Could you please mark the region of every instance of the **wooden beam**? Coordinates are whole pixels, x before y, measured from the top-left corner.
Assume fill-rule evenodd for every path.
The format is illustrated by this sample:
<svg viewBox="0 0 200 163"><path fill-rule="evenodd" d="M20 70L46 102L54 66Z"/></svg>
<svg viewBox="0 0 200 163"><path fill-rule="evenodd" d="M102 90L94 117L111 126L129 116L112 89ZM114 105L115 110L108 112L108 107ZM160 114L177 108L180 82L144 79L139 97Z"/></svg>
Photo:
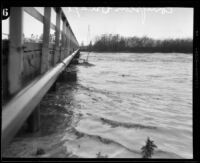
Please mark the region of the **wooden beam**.
<svg viewBox="0 0 200 163"><path fill-rule="evenodd" d="M44 19L43 34L43 46L42 50L41 65L41 73L43 73L47 71L49 67L48 61L49 51L49 42L50 30L51 14L51 8L49 7L45 7L44 14Z"/></svg>
<svg viewBox="0 0 200 163"><path fill-rule="evenodd" d="M9 47L8 66L8 78L9 86L8 91L9 89L9 94L11 95L19 91L21 88L22 81L21 80L23 68L23 47L22 49L23 43L23 8L21 7L11 7L10 18L10 42Z"/></svg>
<svg viewBox="0 0 200 163"><path fill-rule="evenodd" d="M50 28L54 30L56 30L56 26L52 23L50 23Z"/></svg>
<svg viewBox="0 0 200 163"><path fill-rule="evenodd" d="M24 52L35 51L41 51L42 49L42 43L41 43L28 42L24 43Z"/></svg>
<svg viewBox="0 0 200 163"><path fill-rule="evenodd" d="M24 11L26 12L33 17L39 21L43 23L44 22L43 18L44 20L44 16L33 7L24 7ZM56 28L56 26L52 23L50 23L50 29L51 27L54 31Z"/></svg>
<svg viewBox="0 0 200 163"><path fill-rule="evenodd" d="M43 23L43 15L39 12L33 7L24 7L24 11L26 12L33 17L39 21Z"/></svg>

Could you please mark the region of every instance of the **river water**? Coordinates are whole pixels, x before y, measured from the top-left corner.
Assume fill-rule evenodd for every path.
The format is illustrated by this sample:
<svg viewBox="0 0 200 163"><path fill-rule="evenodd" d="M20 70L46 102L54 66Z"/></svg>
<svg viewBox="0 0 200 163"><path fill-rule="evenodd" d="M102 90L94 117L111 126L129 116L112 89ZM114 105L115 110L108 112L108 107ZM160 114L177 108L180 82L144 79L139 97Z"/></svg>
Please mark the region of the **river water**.
<svg viewBox="0 0 200 163"><path fill-rule="evenodd" d="M148 136L157 146L152 157L155 158L193 158L192 105L192 54L170 53L89 53L89 64L80 64L70 66L66 71L67 76L60 81L63 81L57 84L57 91L46 95L41 103L41 129L39 133L19 136L13 140L4 153L4 157L79 157L90 158L98 157L121 158L142 158L141 149L145 144ZM38 147L44 149L45 154L39 156L33 155ZM82 51L80 58L85 59L88 53Z"/></svg>

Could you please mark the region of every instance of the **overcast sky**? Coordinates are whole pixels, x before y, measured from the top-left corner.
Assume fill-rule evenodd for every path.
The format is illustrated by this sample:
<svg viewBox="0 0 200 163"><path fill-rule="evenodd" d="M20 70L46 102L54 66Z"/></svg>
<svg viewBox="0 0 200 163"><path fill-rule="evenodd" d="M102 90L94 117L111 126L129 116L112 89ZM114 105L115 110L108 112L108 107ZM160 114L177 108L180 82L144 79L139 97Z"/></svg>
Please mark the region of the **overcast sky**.
<svg viewBox="0 0 200 163"><path fill-rule="evenodd" d="M65 14L79 43L84 42L84 44L88 44L88 40L94 40L95 36L103 34L118 34L124 36L147 36L158 39L173 38L193 38L193 8L104 8L100 7L92 8L87 7L81 8L67 7L62 7ZM24 30L25 36L30 37L31 34L39 35L42 33L43 27L42 23L41 23L25 13L24 16ZM2 30L4 33L8 33L8 21L3 21L2 26ZM51 21L55 24L55 12L53 12ZM37 10L43 14L43 9L37 7ZM88 33L88 26L90 27L90 31ZM51 33L55 32L52 29Z"/></svg>

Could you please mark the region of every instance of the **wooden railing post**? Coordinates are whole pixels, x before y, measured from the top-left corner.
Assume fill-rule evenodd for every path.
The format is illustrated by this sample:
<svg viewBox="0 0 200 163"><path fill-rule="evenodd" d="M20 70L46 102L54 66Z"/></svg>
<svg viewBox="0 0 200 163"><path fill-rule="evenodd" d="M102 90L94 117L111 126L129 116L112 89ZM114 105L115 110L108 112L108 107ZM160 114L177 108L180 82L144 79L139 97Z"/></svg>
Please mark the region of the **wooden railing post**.
<svg viewBox="0 0 200 163"><path fill-rule="evenodd" d="M49 67L48 61L49 51L49 39L50 31L51 15L51 8L49 7L45 7L44 12L44 17L43 24L44 22L43 31L43 45L42 50L41 65L41 73L47 72L46 71Z"/></svg>
<svg viewBox="0 0 200 163"><path fill-rule="evenodd" d="M49 40L50 34L51 12L51 8L49 7L45 7L44 13L44 17L43 22L44 23L43 30L43 45L42 49L41 64L41 68L40 70L41 74L46 72L47 71L49 67L49 63L48 59L49 55ZM39 130L40 126L40 105L38 105L33 111L27 120L29 127L30 132L35 132Z"/></svg>
<svg viewBox="0 0 200 163"><path fill-rule="evenodd" d="M66 40L67 44L66 46L67 48L67 52L66 52L68 56L69 54L69 23L66 27L67 31L66 29L67 41Z"/></svg>
<svg viewBox="0 0 200 163"><path fill-rule="evenodd" d="M69 38L68 33L69 33L68 30L68 25L70 24L66 24L66 42L65 46L66 52L65 50L66 55L65 53L66 57L69 55L68 50L69 39L68 36Z"/></svg>
<svg viewBox="0 0 200 163"><path fill-rule="evenodd" d="M62 35L62 48L61 59L62 61L65 57L65 49L66 35L66 19L64 19L63 22Z"/></svg>
<svg viewBox="0 0 200 163"><path fill-rule="evenodd" d="M69 36L69 54L71 54L71 31L70 29Z"/></svg>
<svg viewBox="0 0 200 163"><path fill-rule="evenodd" d="M23 47L22 49L23 43L23 8L21 7L11 7L10 18L10 42L9 47L8 66L8 78L9 86L8 90L10 95L12 95L19 91L21 88L22 81L23 61Z"/></svg>
<svg viewBox="0 0 200 163"><path fill-rule="evenodd" d="M60 54L59 41L60 43L60 26L61 12L60 8L55 9L57 10L56 13L56 34L55 47L54 62L54 66L57 62Z"/></svg>

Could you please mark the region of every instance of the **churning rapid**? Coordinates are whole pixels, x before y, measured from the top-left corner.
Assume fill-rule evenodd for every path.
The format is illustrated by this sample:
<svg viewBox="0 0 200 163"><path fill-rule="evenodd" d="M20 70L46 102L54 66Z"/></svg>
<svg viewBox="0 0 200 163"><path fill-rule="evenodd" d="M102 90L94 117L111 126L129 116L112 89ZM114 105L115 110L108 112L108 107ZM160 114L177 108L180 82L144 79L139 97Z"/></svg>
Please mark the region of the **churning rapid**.
<svg viewBox="0 0 200 163"><path fill-rule="evenodd" d="M141 147L145 145L147 137L154 141L157 147L151 158L193 158L192 119L192 54L171 53L89 53L89 64L85 64L71 65L66 71L66 77L61 80L57 85L57 91L48 93L41 103L41 131L35 134L23 134L16 137L8 147L2 156L7 157L77 157L92 158L97 157L120 158L141 158ZM43 149L43 154L36 156L36 149ZM82 52L80 58L85 59L88 53Z"/></svg>

